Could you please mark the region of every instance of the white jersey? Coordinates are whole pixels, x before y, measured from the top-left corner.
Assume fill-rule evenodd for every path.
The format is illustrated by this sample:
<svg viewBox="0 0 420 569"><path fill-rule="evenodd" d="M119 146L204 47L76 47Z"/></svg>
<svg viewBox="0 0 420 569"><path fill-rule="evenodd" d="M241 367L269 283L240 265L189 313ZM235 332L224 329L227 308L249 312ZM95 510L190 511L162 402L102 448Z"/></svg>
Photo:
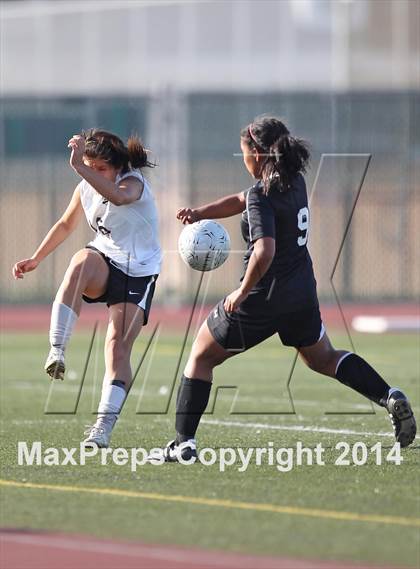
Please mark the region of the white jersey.
<svg viewBox="0 0 420 569"><path fill-rule="evenodd" d="M122 175L117 175L116 184L128 177L134 177L138 179L145 185L140 199L129 204L117 206L108 201L93 188L86 180L82 180L78 186L82 205L89 225L96 233L95 238L89 243L107 256L115 266L129 276L138 277L159 274L160 270L162 255L158 237L158 218L156 205L148 183L139 170L131 170Z"/></svg>

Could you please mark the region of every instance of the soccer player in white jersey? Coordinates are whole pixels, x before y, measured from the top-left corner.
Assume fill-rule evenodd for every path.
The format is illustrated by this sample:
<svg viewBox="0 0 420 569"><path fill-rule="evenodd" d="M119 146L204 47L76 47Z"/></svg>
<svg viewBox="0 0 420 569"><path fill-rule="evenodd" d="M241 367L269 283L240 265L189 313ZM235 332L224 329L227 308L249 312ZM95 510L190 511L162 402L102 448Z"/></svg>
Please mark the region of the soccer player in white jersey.
<svg viewBox="0 0 420 569"><path fill-rule="evenodd" d="M87 132L72 137L68 145L71 150L70 165L83 178L75 190L66 211L48 233L32 257L17 262L13 268L14 279L22 279L25 273L32 271L75 230L84 212L90 226L96 235L90 243L73 256L53 303L49 336L51 347L45 366L46 373L52 378L65 378L65 350L80 312L82 301L108 303L109 320L105 343L105 374L96 423L86 433L85 443L93 443L101 447L109 446L111 433L127 394L132 380L130 357L133 344L141 329L147 322L156 281L161 265L161 251L158 235L158 216L150 186L140 170L144 167L152 167L139 137L130 137L126 146L118 136L103 130L92 129Z"/></svg>

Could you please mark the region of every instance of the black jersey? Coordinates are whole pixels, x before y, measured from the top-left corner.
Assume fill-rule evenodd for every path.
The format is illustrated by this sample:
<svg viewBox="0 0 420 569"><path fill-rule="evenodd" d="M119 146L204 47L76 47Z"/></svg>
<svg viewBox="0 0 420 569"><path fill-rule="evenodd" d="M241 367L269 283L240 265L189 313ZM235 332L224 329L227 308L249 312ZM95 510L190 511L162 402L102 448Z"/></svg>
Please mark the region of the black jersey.
<svg viewBox="0 0 420 569"><path fill-rule="evenodd" d="M241 228L243 237L247 245L247 251L244 257L245 272L256 240L263 237L270 237L275 239L275 254L271 265L267 272L252 291L267 292L269 302L274 304L273 308L278 312L290 312L317 305L316 283L313 271L312 261L306 246L308 237L309 223L309 213L306 186L303 176L299 174L290 189L284 192L277 190L270 190L269 195L264 195L261 181L245 191L246 203L246 210L242 213Z"/></svg>

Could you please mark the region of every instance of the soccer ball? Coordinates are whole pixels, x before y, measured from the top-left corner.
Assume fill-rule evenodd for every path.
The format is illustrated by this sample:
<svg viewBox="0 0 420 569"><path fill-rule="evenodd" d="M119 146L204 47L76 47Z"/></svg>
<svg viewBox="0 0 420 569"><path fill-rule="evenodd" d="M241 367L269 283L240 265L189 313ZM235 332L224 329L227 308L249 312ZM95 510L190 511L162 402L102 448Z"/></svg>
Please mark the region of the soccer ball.
<svg viewBox="0 0 420 569"><path fill-rule="evenodd" d="M230 247L230 238L225 228L218 222L211 220L201 220L192 224L186 226L181 233L178 242L178 249L182 260L193 269L200 271L209 271L217 268L223 264L229 255Z"/></svg>

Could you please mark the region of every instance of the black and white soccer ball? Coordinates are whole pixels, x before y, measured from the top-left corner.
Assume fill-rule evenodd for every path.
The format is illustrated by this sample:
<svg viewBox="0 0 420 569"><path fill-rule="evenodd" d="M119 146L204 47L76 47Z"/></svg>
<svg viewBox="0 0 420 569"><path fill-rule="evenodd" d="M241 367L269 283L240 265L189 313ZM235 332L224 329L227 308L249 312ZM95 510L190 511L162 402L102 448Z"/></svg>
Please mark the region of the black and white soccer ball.
<svg viewBox="0 0 420 569"><path fill-rule="evenodd" d="M230 250L230 237L224 226L213 220L201 220L192 224L186 226L180 234L178 242L178 249L182 259L187 264L194 270L203 271L208 271L213 270L221 266L227 260Z"/></svg>

